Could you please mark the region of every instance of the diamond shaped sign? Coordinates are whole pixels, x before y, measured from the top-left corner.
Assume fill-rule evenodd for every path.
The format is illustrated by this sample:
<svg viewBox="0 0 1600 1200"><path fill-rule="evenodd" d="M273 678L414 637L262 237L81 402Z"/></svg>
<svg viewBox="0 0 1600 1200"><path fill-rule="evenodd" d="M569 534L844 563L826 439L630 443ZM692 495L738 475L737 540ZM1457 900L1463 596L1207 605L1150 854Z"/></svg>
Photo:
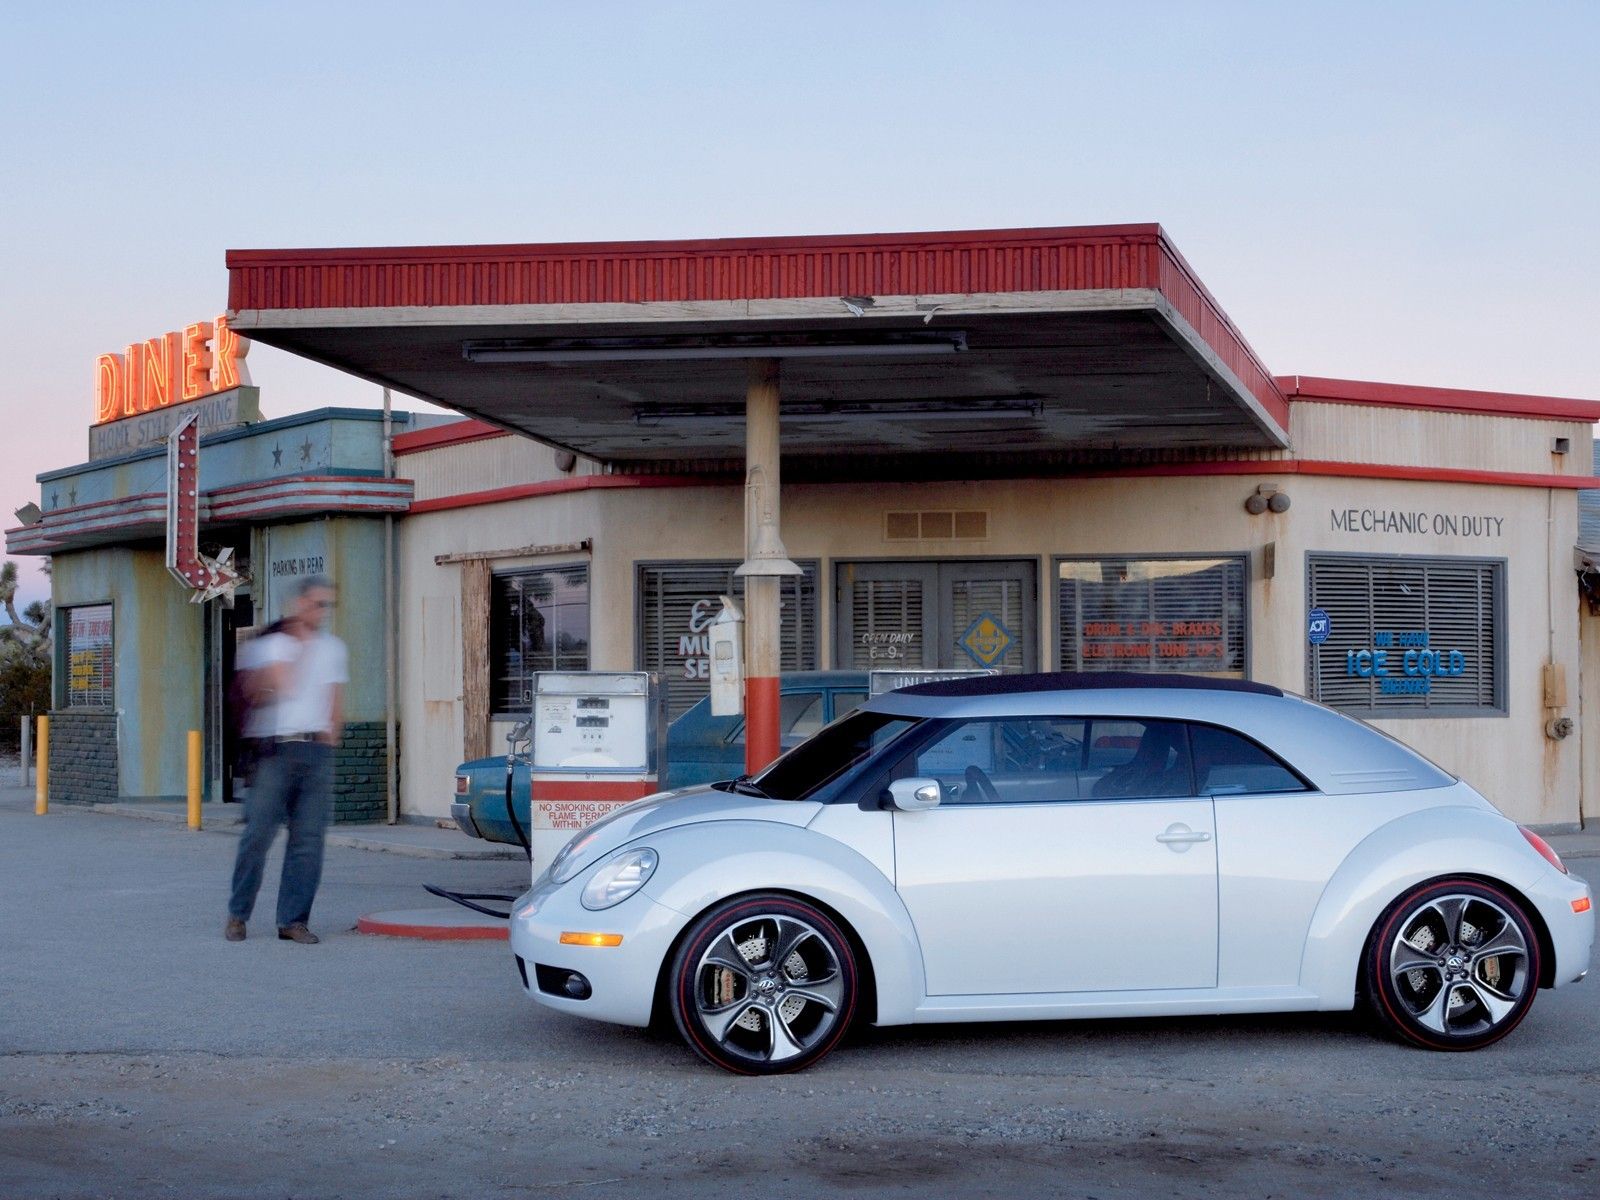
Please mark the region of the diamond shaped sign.
<svg viewBox="0 0 1600 1200"><path fill-rule="evenodd" d="M958 645L981 667L993 667L1004 655L1015 639L999 619L989 612L984 612L977 617L958 640Z"/></svg>

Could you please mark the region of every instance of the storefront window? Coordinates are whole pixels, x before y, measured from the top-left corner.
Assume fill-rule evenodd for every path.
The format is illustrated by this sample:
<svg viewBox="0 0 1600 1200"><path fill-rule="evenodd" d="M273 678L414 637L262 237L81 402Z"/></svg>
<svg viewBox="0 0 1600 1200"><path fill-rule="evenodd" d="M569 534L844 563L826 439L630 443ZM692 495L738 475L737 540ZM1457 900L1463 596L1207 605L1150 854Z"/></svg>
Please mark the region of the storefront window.
<svg viewBox="0 0 1600 1200"><path fill-rule="evenodd" d="M113 608L109 603L69 608L63 611L65 632L64 657L66 672L65 704L67 708L111 709L114 705L113 676Z"/></svg>
<svg viewBox="0 0 1600 1200"><path fill-rule="evenodd" d="M1243 556L1195 558L1131 558L1061 559L1057 561L1059 664L1063 671L1168 671L1242 677L1247 670L1245 560Z"/></svg>
<svg viewBox="0 0 1600 1200"><path fill-rule="evenodd" d="M589 566L574 565L495 575L491 600L491 651L494 676L493 708L498 714L526 713L532 704L532 675L540 671L589 669Z"/></svg>
<svg viewBox="0 0 1600 1200"><path fill-rule="evenodd" d="M1309 633L1309 694L1326 704L1364 716L1412 717L1502 715L1506 712L1504 645L1504 563L1498 560L1362 555L1308 555Z"/></svg>
<svg viewBox="0 0 1600 1200"><path fill-rule="evenodd" d="M709 692L709 663L708 626L720 610L719 595L743 598L744 580L735 576L738 560L656 563L638 565L638 669L661 673L667 681L669 714L675 719ZM818 668L817 611L817 563L801 562L803 575L781 579L780 668L784 673Z"/></svg>

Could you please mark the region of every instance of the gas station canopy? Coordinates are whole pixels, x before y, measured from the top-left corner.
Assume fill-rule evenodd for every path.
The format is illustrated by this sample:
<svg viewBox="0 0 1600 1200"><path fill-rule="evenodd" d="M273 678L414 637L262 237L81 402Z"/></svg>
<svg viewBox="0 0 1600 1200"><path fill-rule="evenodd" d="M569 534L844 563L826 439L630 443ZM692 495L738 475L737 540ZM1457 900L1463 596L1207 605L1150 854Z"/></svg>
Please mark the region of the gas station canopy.
<svg viewBox="0 0 1600 1200"><path fill-rule="evenodd" d="M1117 453L1200 448L1277 448L1287 444L1287 401L1246 342L1156 224L950 233L594 244L231 251L229 306L233 328L257 340L629 471L742 473L747 359L776 359L780 364L782 451L787 478L1023 475Z"/></svg>

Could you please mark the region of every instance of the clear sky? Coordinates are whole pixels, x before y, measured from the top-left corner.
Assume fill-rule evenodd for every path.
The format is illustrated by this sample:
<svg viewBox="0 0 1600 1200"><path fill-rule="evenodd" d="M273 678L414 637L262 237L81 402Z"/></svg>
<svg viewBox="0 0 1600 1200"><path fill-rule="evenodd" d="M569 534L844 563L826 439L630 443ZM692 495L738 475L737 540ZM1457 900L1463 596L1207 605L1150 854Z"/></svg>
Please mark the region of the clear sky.
<svg viewBox="0 0 1600 1200"><path fill-rule="evenodd" d="M1600 5L1471 3L897 3L326 3L141 3L0 5L0 515L38 497L34 474L85 459L95 356L223 310L226 248L670 238L1160 221L1273 371L1598 398L1600 135ZM378 404L373 387L257 346L250 363L268 416L328 404ZM36 570L24 560L25 600L45 594Z"/></svg>

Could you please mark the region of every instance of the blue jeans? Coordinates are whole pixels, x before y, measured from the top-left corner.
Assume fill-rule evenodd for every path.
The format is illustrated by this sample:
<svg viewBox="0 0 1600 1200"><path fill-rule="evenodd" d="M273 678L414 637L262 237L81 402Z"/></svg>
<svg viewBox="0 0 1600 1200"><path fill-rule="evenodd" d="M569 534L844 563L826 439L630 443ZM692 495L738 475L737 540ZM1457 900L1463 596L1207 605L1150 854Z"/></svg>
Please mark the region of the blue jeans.
<svg viewBox="0 0 1600 1200"><path fill-rule="evenodd" d="M325 833L331 805L332 751L326 744L303 742L285 742L271 745L258 763L246 805L246 828L240 839L233 873L229 915L244 921L250 917L262 880L265 860L279 825L287 824L288 834L277 903L277 927L307 922L321 875Z"/></svg>

